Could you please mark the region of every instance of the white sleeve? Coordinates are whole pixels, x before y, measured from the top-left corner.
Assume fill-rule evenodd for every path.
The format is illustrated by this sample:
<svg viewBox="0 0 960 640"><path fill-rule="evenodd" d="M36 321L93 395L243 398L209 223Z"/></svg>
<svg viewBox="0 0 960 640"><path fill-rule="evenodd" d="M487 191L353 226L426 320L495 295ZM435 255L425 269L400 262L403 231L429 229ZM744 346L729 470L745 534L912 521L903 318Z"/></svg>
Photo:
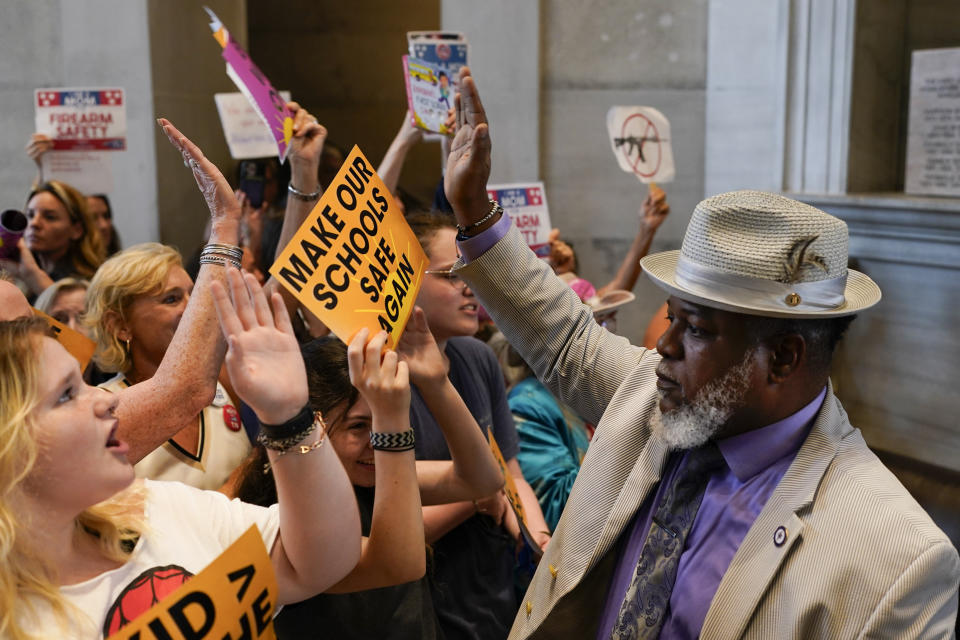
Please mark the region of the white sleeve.
<svg viewBox="0 0 960 640"><path fill-rule="evenodd" d="M267 550L271 551L279 532L279 505L263 507L242 502L238 499L230 500L221 492L197 489L181 483L143 480L148 493L147 510L148 520L154 528L164 526L156 519L173 518L181 522L185 521L203 530L205 534L214 536L224 548L228 547L253 524L257 525Z"/></svg>

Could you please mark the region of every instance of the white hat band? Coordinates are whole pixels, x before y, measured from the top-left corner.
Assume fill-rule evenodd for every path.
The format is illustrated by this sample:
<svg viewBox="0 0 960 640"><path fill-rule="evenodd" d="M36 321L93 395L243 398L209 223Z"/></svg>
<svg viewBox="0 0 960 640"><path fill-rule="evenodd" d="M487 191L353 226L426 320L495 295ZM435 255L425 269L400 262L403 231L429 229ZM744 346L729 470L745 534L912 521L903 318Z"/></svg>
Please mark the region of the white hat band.
<svg viewBox="0 0 960 640"><path fill-rule="evenodd" d="M704 298L727 300L741 306L754 306L762 308L817 311L838 308L845 303L844 293L847 279L846 274L835 278L813 282L783 283L720 271L689 261L681 255L676 264L675 281L680 287Z"/></svg>

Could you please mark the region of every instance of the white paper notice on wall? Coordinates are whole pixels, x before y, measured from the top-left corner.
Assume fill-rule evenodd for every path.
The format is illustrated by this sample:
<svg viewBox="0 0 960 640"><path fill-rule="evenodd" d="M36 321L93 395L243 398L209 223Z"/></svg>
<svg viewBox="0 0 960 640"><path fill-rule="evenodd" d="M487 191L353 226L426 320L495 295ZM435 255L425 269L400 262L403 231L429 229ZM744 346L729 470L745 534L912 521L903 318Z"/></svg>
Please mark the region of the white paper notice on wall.
<svg viewBox="0 0 960 640"><path fill-rule="evenodd" d="M960 48L913 51L912 57L905 186L905 192L919 195L960 196Z"/></svg>
<svg viewBox="0 0 960 640"><path fill-rule="evenodd" d="M269 157L277 154L277 143L269 128L244 95L239 91L229 93L216 93L214 96L224 133L232 158L239 160L243 159ZM290 91L279 91L280 95L286 103L290 101Z"/></svg>
<svg viewBox="0 0 960 640"><path fill-rule="evenodd" d="M622 170L635 176L644 183L673 181L675 170L671 145L670 124L667 118L655 108L644 106L615 106L610 108L607 114L607 130L612 150Z"/></svg>

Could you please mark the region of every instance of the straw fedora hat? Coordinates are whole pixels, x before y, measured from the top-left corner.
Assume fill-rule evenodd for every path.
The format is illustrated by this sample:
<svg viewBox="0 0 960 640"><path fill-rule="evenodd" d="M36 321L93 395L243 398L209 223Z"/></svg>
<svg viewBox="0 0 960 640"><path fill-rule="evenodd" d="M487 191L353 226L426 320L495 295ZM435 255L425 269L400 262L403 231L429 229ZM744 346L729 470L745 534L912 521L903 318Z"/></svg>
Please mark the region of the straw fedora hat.
<svg viewBox="0 0 960 640"><path fill-rule="evenodd" d="M848 231L844 222L814 207L780 195L756 191L735 191L714 196L699 203L693 213L680 249L649 255L641 260L642 269L659 286L671 294L691 302L738 313L774 317L825 318L855 314L876 304L881 298L880 289L868 276L848 268Z"/></svg>

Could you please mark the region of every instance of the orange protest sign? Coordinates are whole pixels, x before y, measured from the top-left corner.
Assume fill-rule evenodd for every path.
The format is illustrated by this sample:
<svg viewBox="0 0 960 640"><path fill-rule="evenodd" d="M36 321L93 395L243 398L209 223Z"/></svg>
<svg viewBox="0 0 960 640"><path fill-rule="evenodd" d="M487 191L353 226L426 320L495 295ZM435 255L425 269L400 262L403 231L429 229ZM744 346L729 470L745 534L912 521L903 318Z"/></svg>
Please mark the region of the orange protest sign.
<svg viewBox="0 0 960 640"><path fill-rule="evenodd" d="M368 327L373 334L385 329L390 335L386 346L394 347L399 340L414 305L428 260L411 229L394 203L393 197L360 150L355 146L330 186L271 268L270 273L340 338L346 342L361 328Z"/></svg>
<svg viewBox="0 0 960 640"><path fill-rule="evenodd" d="M81 371L85 370L95 351L95 343L84 335L62 323L40 310L33 308L34 314L45 319L53 330L55 339L79 362Z"/></svg>
<svg viewBox="0 0 960 640"><path fill-rule="evenodd" d="M202 571L118 632L110 636L109 640L187 640L199 638L250 638L275 639L272 621L277 602L277 584L270 558L257 527L253 525L239 538Z"/></svg>
<svg viewBox="0 0 960 640"><path fill-rule="evenodd" d="M524 507L512 475L508 467L491 429L487 432L490 449L500 468L504 479L504 491L515 514L522 534L527 544L537 557L542 556L542 550L530 533L526 518Z"/></svg>

